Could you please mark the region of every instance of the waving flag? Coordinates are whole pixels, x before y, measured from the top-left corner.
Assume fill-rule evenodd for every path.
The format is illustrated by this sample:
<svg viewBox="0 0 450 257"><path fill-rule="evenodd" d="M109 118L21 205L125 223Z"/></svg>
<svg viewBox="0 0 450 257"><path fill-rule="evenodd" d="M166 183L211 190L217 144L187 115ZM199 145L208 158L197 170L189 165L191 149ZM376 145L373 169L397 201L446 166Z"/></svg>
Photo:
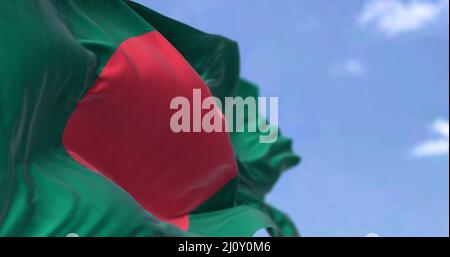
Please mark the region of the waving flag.
<svg viewBox="0 0 450 257"><path fill-rule="evenodd" d="M239 77L239 50L236 43L220 36L207 34L170 19L131 1L117 0L51 1L20 0L0 2L0 79L0 236L64 236L70 232L83 236L252 236L258 229L267 228L275 236L298 236L295 227L286 215L267 204L264 199L284 170L298 163L299 159L291 150L291 141L280 136L273 144L261 144L257 132L231 133L174 133L169 125L173 111L169 109L170 100L178 96L191 97L193 89L202 89L202 99L212 96L223 98L228 96L257 97L257 87ZM265 117L248 117L244 120L249 124L265 121Z"/></svg>

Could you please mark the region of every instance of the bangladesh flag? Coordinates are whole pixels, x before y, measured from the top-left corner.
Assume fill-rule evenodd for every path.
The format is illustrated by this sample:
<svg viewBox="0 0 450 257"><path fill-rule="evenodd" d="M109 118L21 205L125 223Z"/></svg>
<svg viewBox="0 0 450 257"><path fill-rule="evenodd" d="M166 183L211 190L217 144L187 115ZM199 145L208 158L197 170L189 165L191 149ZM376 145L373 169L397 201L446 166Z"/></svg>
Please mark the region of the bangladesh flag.
<svg viewBox="0 0 450 257"><path fill-rule="evenodd" d="M212 96L222 99L229 96L258 97L257 88L239 76L239 54L237 44L226 38L205 33L163 16L131 1L119 0L17 0L0 2L0 156L0 236L64 236L70 233L87 236L250 236L264 227L274 236L298 236L294 225L286 215L266 203L264 199L284 170L296 165L300 159L291 151L291 141L280 136L273 144L259 143L260 132L226 133L174 133L169 127L172 111L169 107L171 99L180 96L191 98L194 89L201 89L202 99ZM246 115L245 122L249 125L266 121L265 117Z"/></svg>

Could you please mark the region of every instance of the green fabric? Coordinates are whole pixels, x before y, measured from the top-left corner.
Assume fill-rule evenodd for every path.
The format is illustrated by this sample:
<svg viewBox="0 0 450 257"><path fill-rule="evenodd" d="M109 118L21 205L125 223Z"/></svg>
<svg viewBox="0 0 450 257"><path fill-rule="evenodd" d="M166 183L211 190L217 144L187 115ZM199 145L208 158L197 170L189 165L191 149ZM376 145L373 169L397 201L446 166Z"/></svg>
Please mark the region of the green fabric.
<svg viewBox="0 0 450 257"><path fill-rule="evenodd" d="M199 235L214 237L246 237L254 235L258 231L263 228L277 229L277 227L268 216L253 208L246 206L241 206L208 213L191 215L191 222L190 231Z"/></svg>
<svg viewBox="0 0 450 257"><path fill-rule="evenodd" d="M276 142L269 144L259 143L261 133L254 133L248 132L238 133L230 133L231 138L239 164L239 171L236 204L250 206L262 212L272 219L276 227L269 230L269 233L274 236L299 236L299 233L294 224L288 216L266 203L265 198L271 191L283 172L298 164L300 159L292 150L292 141L284 137L280 134ZM250 97L258 97L258 91L256 86L246 81L242 80L235 95L243 98ZM246 126L253 123L257 124L266 122L266 118L261 116L253 117L247 115L245 118Z"/></svg>
<svg viewBox="0 0 450 257"><path fill-rule="evenodd" d="M38 160L31 162L27 165L21 164L16 167L12 178L7 180L15 182L7 192L11 194L6 199L2 189L2 200L8 200L8 203L2 202L2 216L0 230L0 236L47 236L62 237L70 233L75 233L82 237L93 236L112 236L116 237L129 236L184 236L185 234L172 226L161 222L145 211L126 193L113 183L108 181L104 177L85 168L77 163L62 150L48 152Z"/></svg>

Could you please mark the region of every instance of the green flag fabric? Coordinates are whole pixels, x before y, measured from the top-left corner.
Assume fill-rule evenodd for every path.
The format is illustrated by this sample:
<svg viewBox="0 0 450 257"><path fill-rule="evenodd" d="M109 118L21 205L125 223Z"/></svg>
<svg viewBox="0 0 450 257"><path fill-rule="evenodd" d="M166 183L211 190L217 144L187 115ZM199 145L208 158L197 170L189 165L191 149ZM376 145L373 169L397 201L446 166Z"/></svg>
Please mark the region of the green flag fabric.
<svg viewBox="0 0 450 257"><path fill-rule="evenodd" d="M168 125L172 112L169 107L171 99L178 96L191 97L193 89L201 90L201 99L212 96L222 99L229 97L258 97L256 86L240 77L239 51L237 43L221 36L208 34L166 17L132 1L117 0L17 0L0 2L0 125L0 236L65 236L70 233L86 236L252 236L257 231L266 227L273 236L298 236L298 231L287 215L266 203L265 198L284 171L298 164L299 158L292 150L292 142L281 135L271 144L258 142L262 132L186 133L173 133ZM266 117L245 115L245 126L266 123Z"/></svg>

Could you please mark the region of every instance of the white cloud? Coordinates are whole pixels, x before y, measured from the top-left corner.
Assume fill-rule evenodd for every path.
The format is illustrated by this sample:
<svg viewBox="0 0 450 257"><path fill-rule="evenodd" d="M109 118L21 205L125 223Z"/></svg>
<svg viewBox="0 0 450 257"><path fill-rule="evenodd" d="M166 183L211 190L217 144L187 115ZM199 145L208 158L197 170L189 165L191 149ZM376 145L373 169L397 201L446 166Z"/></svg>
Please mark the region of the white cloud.
<svg viewBox="0 0 450 257"><path fill-rule="evenodd" d="M360 59L356 58L350 58L332 67L331 72L332 75L337 75L341 76L343 75L347 76L358 77L363 76L366 72L366 68L364 64Z"/></svg>
<svg viewBox="0 0 450 257"><path fill-rule="evenodd" d="M448 13L449 0L372 0L366 4L363 12L359 18L359 22L362 26L366 26L370 24L374 24L380 32L384 33L388 37L393 37L401 33L415 31L423 28L439 19L443 14Z"/></svg>
<svg viewBox="0 0 450 257"><path fill-rule="evenodd" d="M431 129L434 133L440 136L439 138L429 140L415 147L413 151L413 155L420 158L423 157L429 157L436 156L449 155L449 121L438 120L432 125Z"/></svg>

